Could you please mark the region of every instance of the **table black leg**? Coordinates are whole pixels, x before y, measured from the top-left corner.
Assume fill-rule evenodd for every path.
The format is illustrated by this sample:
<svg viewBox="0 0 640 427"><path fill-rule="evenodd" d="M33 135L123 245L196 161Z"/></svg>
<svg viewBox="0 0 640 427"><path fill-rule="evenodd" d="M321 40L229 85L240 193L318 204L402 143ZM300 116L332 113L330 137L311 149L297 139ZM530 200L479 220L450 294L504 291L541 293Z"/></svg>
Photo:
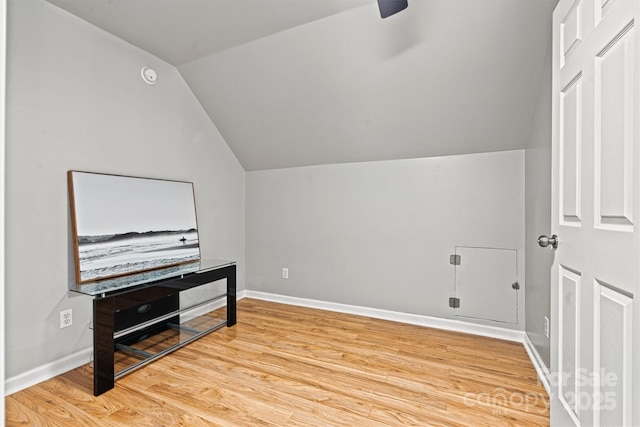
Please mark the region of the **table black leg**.
<svg viewBox="0 0 640 427"><path fill-rule="evenodd" d="M233 265L229 267L229 271L227 277L227 325L228 327L232 326L236 324L236 267L237 266Z"/></svg>
<svg viewBox="0 0 640 427"><path fill-rule="evenodd" d="M114 386L114 314L113 302L112 298L104 298L94 300L94 311L93 315L94 321L94 332L93 336L94 342L94 395L97 396L113 388Z"/></svg>

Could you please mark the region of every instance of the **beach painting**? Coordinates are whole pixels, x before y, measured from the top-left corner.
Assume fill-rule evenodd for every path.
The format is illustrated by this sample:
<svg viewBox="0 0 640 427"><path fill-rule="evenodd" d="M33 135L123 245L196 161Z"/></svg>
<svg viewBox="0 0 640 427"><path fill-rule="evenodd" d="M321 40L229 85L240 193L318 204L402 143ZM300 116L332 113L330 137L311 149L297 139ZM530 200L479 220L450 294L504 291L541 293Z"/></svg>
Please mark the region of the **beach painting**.
<svg viewBox="0 0 640 427"><path fill-rule="evenodd" d="M75 258L76 280L79 284L196 261L200 259L199 243L193 183L187 182L124 176L75 171L68 171L68 180Z"/></svg>

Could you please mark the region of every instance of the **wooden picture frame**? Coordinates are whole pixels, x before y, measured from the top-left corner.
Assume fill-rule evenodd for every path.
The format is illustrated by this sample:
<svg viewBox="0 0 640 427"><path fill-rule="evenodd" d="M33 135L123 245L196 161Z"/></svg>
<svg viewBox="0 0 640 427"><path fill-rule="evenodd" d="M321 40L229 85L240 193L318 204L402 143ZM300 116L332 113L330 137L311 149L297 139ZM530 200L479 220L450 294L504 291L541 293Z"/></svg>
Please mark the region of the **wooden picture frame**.
<svg viewBox="0 0 640 427"><path fill-rule="evenodd" d="M68 170L68 183L75 264L76 283L84 283L192 262L200 260L199 240L193 183L180 181L105 174Z"/></svg>

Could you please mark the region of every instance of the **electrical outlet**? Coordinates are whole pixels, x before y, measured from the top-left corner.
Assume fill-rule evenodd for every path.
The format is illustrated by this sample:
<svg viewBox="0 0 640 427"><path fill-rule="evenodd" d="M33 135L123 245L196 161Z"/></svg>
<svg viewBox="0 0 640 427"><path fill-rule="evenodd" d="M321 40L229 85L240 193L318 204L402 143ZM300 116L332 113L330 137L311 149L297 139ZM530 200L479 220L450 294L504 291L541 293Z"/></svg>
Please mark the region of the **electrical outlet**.
<svg viewBox="0 0 640 427"><path fill-rule="evenodd" d="M544 334L547 339L549 339L550 333L549 329L550 327L549 322L549 318L545 316L544 319Z"/></svg>
<svg viewBox="0 0 640 427"><path fill-rule="evenodd" d="M289 268L282 268L282 278L284 279L288 279L288 274L289 276L288 269Z"/></svg>
<svg viewBox="0 0 640 427"><path fill-rule="evenodd" d="M60 328L64 328L68 327L72 325L72 309L68 309L60 312Z"/></svg>

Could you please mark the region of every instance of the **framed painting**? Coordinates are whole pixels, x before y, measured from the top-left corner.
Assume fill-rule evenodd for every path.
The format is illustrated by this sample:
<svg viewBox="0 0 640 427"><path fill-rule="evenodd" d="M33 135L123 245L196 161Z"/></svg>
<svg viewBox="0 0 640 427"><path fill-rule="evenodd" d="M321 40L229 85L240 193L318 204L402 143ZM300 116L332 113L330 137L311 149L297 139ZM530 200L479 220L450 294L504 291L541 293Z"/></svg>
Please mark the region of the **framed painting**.
<svg viewBox="0 0 640 427"><path fill-rule="evenodd" d="M74 171L68 171L68 181L77 283L84 283L192 262L200 259L200 251L193 183L188 182Z"/></svg>

